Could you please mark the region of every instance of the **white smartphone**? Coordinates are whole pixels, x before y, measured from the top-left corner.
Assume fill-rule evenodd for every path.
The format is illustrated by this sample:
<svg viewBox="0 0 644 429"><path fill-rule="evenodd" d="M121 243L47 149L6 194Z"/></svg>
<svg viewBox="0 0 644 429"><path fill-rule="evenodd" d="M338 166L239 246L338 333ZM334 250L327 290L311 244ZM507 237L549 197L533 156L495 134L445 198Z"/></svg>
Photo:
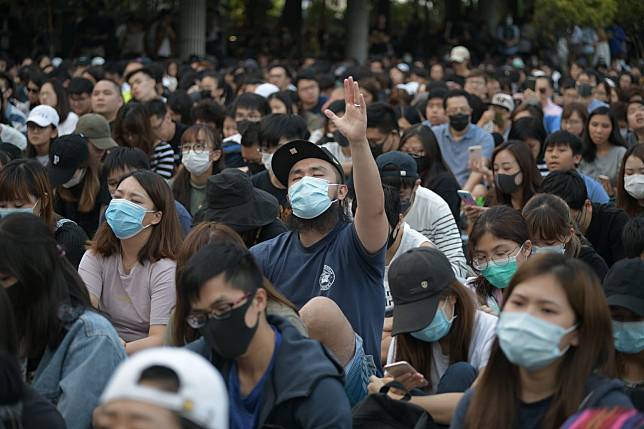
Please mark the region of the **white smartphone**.
<svg viewBox="0 0 644 429"><path fill-rule="evenodd" d="M394 377L399 377L408 373L412 373L416 372L414 368L406 361L400 361L387 365L385 365L384 368L387 373Z"/></svg>
<svg viewBox="0 0 644 429"><path fill-rule="evenodd" d="M468 148L469 154L469 162L471 163L478 160L482 157L482 146L480 145L475 145Z"/></svg>
<svg viewBox="0 0 644 429"><path fill-rule="evenodd" d="M476 205L476 202L470 192L466 190L458 190L457 193L463 202L467 205Z"/></svg>

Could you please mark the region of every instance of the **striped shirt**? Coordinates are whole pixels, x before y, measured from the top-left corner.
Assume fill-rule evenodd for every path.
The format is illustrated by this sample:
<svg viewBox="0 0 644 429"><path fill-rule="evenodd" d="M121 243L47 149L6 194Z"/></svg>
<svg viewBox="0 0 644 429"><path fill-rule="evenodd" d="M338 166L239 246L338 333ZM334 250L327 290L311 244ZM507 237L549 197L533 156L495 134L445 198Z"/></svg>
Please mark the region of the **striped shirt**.
<svg viewBox="0 0 644 429"><path fill-rule="evenodd" d="M170 144L162 141L156 145L150 162L151 170L155 172L164 178L168 179L172 177L175 165L174 158L174 150Z"/></svg>
<svg viewBox="0 0 644 429"><path fill-rule="evenodd" d="M410 227L429 239L448 259L456 276L466 278L468 274L467 266L460 233L448 204L438 195L429 189L419 186L417 190L411 207L405 218Z"/></svg>

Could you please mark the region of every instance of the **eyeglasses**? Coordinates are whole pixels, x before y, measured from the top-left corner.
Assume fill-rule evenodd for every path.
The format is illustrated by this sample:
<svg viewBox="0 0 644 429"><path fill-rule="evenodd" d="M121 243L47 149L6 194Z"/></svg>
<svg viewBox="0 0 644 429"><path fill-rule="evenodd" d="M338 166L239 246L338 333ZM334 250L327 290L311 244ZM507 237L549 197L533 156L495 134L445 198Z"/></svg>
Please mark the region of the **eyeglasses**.
<svg viewBox="0 0 644 429"><path fill-rule="evenodd" d="M191 150L195 152L196 154L200 154L206 151L210 152L210 148L208 144L204 142L187 142L183 144L182 143L181 149L183 153L187 153L191 151Z"/></svg>
<svg viewBox="0 0 644 429"><path fill-rule="evenodd" d="M511 259L517 256L520 252L523 246L522 246L501 256L496 256L488 260L488 257L474 257L472 263L473 261L473 266L478 272L485 270L488 266L491 263L499 267L504 266L509 263Z"/></svg>
<svg viewBox="0 0 644 429"><path fill-rule="evenodd" d="M234 309L250 297L254 295L254 293L247 293L234 302L218 304L217 307L207 311L195 311L188 315L185 320L190 327L194 329L199 329L206 325L210 319L223 320L229 318L233 309Z"/></svg>

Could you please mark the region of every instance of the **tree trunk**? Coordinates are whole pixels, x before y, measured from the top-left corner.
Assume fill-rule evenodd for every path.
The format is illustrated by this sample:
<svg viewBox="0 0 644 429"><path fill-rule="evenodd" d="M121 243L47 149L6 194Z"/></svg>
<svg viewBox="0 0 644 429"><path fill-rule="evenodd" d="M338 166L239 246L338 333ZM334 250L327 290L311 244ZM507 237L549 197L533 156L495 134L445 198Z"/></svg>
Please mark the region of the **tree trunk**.
<svg viewBox="0 0 644 429"><path fill-rule="evenodd" d="M369 16L369 5L367 0L349 0L347 6L345 13L345 18L348 30L347 33L348 42L346 52L346 57L354 59L360 63L364 63L368 56Z"/></svg>
<svg viewBox="0 0 644 429"><path fill-rule="evenodd" d="M191 55L205 55L206 51L206 0L180 0L180 19L179 42L179 55L181 59L186 59Z"/></svg>

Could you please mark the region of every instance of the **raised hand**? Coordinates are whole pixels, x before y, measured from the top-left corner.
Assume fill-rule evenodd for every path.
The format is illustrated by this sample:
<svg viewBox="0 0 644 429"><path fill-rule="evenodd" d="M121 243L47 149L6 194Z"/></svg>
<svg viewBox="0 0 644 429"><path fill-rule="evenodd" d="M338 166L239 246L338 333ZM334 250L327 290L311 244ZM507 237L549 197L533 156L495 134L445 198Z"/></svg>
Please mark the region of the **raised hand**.
<svg viewBox="0 0 644 429"><path fill-rule="evenodd" d="M366 129L367 125L366 104L363 96L360 92L358 83L354 81L352 76L344 80L345 106L345 114L340 118L328 109L324 111L325 115L329 118L343 135L348 139L350 143L366 143Z"/></svg>

